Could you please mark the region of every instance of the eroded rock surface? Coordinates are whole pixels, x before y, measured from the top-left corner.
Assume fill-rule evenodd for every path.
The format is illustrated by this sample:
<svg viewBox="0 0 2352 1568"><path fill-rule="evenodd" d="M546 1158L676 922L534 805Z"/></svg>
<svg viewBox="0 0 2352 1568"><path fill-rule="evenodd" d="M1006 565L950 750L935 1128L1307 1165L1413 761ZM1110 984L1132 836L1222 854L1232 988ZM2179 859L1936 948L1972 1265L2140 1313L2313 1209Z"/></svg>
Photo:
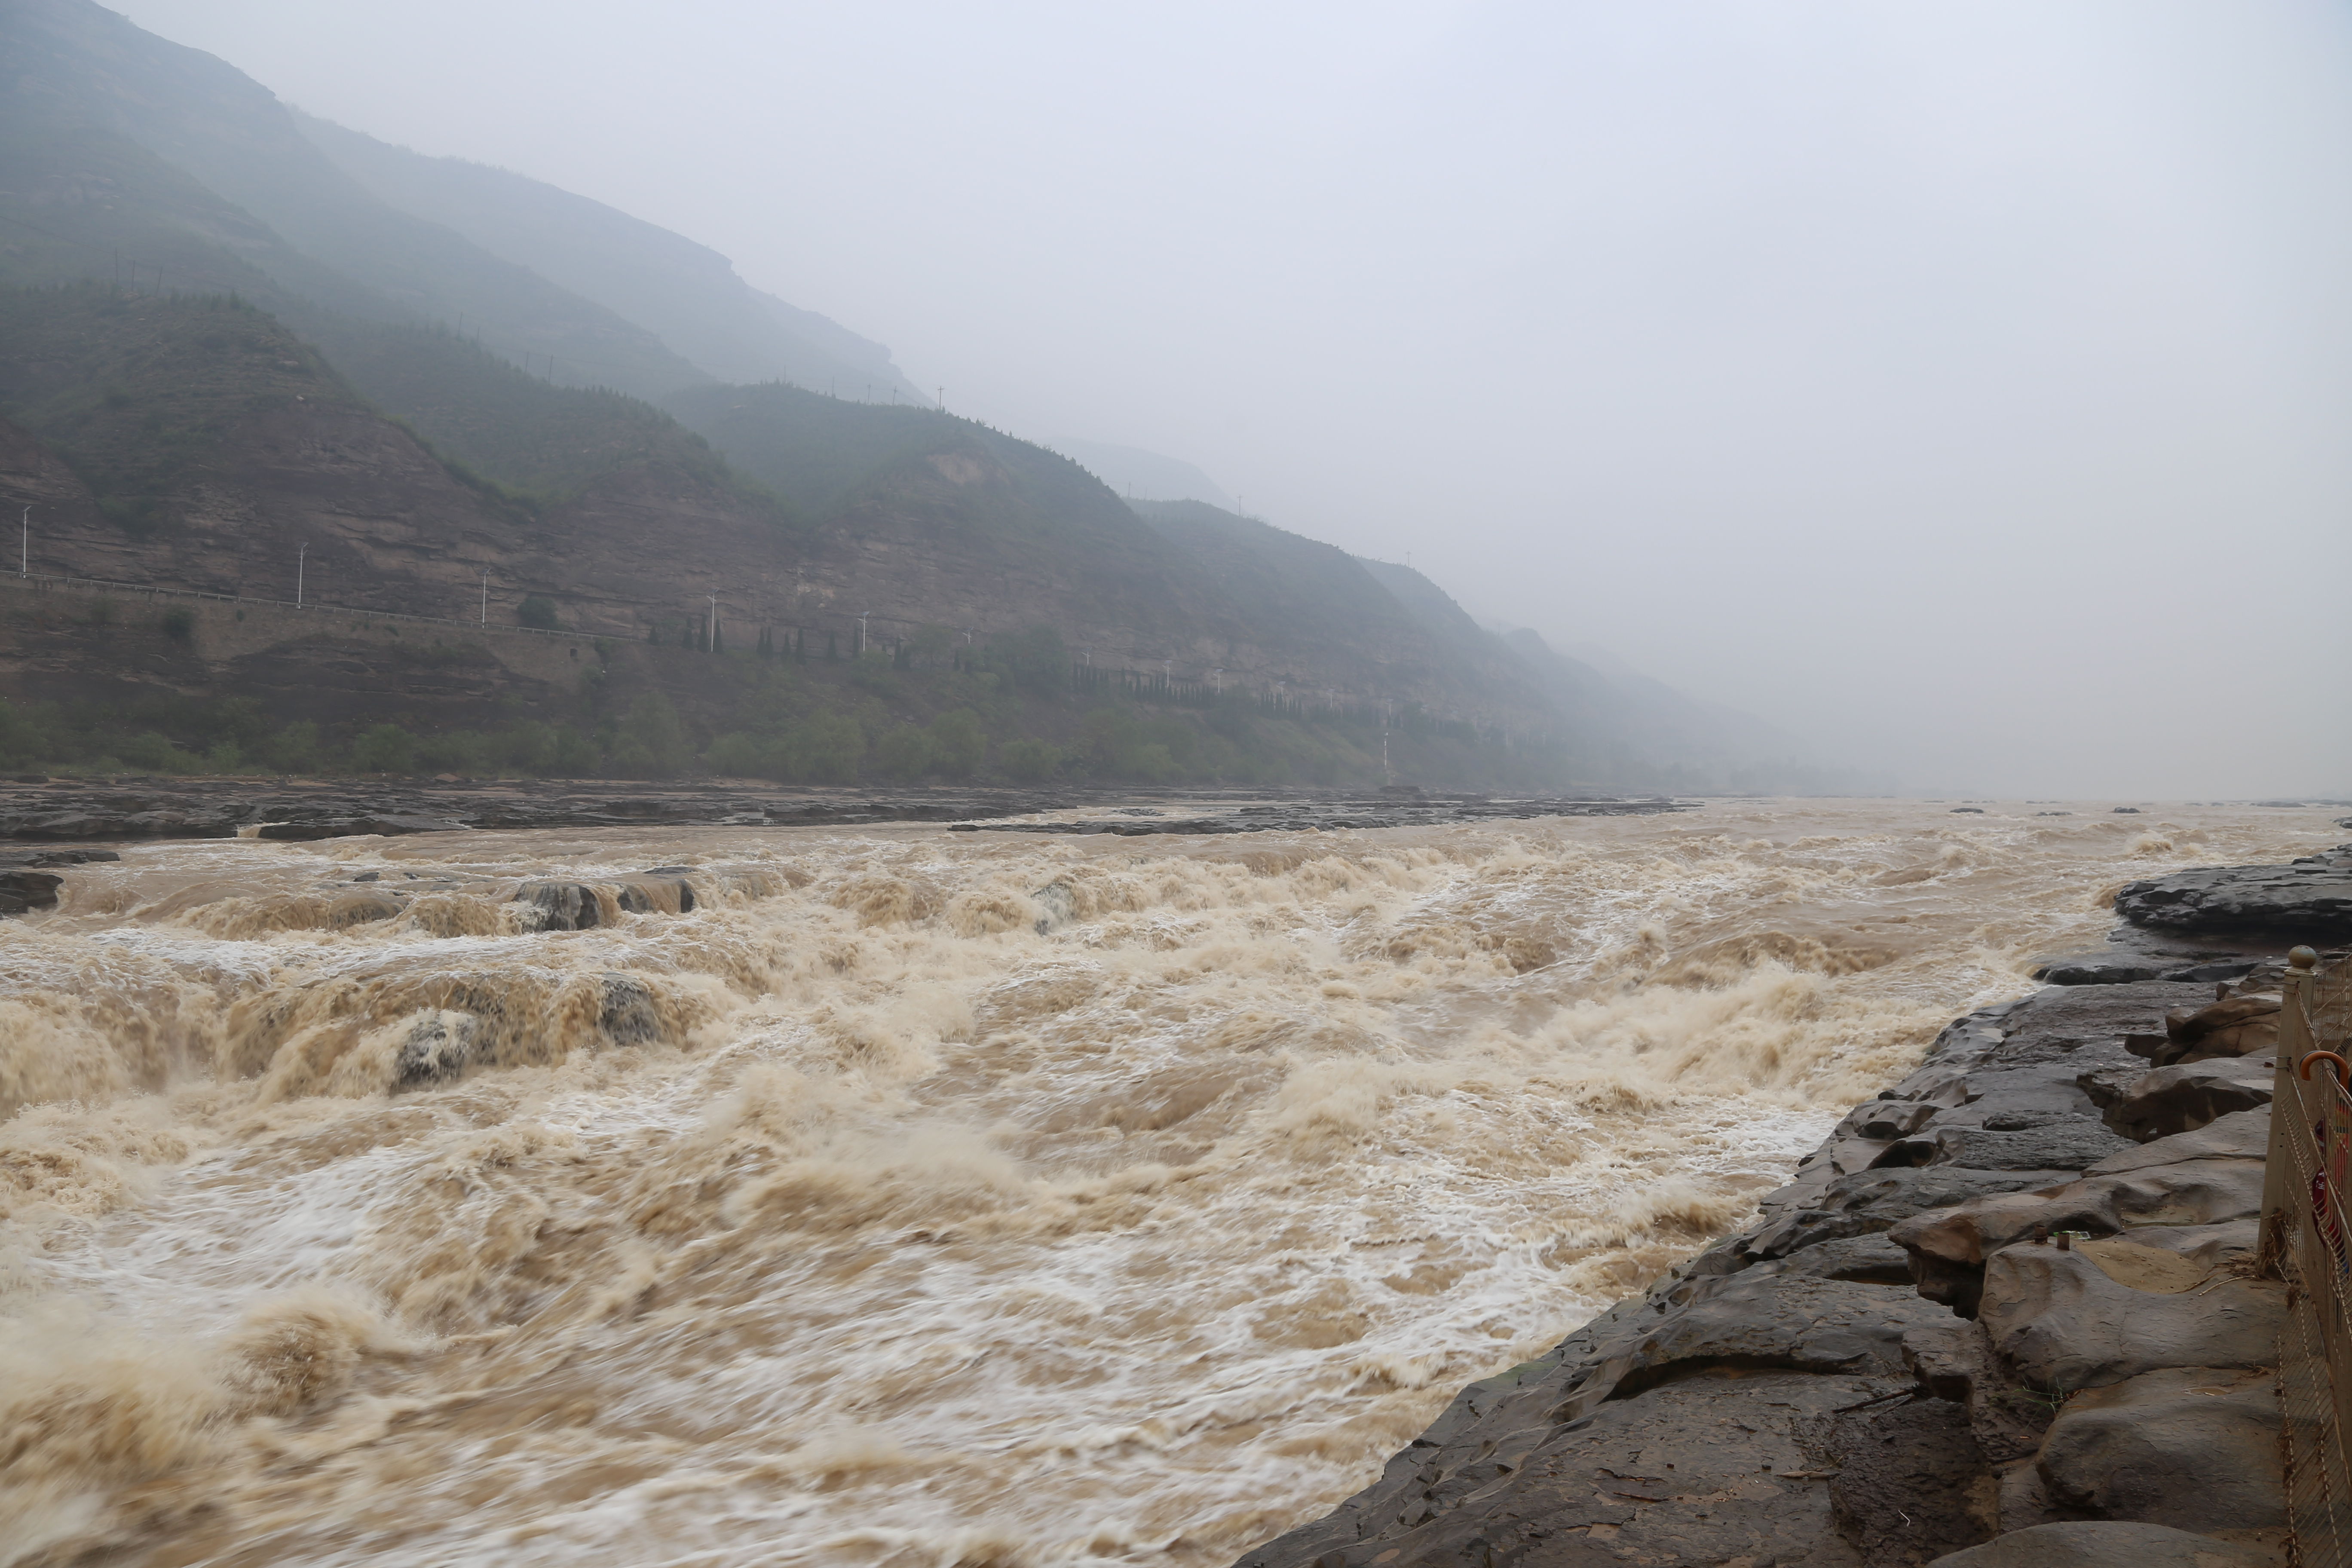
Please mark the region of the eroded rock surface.
<svg viewBox="0 0 2352 1568"><path fill-rule="evenodd" d="M2206 868L2128 884L2116 895L2116 911L2131 924L2163 933L2196 935L2272 934L2315 943L2352 938L2352 844L2284 866Z"/></svg>

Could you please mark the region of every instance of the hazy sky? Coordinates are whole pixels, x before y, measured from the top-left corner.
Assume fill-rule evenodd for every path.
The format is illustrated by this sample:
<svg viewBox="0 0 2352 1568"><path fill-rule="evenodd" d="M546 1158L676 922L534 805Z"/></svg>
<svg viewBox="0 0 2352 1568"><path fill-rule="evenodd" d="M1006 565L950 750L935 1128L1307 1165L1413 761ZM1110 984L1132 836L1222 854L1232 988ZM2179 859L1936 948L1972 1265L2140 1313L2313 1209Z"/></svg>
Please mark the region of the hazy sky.
<svg viewBox="0 0 2352 1568"><path fill-rule="evenodd" d="M750 280L890 344L914 380L1012 433L1115 441L1190 458L1269 521L1426 570L1476 612L1584 642L1925 786L2042 794L2352 792L2352 7L2252 0L1964 3L1110 5L553 0L127 0L132 20L230 60L296 104L389 140L509 166L615 205L727 251Z"/></svg>

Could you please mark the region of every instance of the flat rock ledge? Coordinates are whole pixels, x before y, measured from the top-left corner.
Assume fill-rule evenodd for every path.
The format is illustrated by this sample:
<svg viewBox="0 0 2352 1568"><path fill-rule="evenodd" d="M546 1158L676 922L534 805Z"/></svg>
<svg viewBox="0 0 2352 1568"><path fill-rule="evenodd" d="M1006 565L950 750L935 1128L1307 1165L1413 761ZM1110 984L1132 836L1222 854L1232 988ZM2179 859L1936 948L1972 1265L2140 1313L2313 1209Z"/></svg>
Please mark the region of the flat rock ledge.
<svg viewBox="0 0 2352 1568"><path fill-rule="evenodd" d="M2285 1562L2285 1505L2273 1364L2284 1287L2253 1277L2275 1035L2259 967L2235 985L2200 979L2060 985L1954 1021L1911 1077L1852 1111L1748 1228L1595 1319L1545 1355L1469 1386L1364 1492L1241 1558L1238 1568L2250 1568Z"/></svg>

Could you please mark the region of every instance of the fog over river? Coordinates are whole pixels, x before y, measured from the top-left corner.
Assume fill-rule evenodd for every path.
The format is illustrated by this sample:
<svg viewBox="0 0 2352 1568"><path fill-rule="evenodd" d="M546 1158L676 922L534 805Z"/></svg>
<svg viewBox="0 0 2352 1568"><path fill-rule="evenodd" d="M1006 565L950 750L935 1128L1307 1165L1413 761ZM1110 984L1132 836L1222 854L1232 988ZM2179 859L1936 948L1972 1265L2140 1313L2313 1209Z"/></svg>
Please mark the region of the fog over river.
<svg viewBox="0 0 2352 1568"><path fill-rule="evenodd" d="M1947 802L1727 802L1681 816L1200 839L951 835L936 827L478 834L291 844L236 840L127 847L120 863L70 868L62 909L1 927L0 1173L0 1563L1219 1563L1358 1489L1468 1381L1530 1356L1739 1219L1850 1105L1904 1072L1956 1013L2028 990L2026 958L2101 941L2116 884L2191 864L2284 858L2341 839L2321 809L2004 805L1953 816ZM515 885L543 876L596 883L660 866L688 867L692 911L622 913L583 931L531 931ZM441 1080L411 1079L471 1043L474 1066ZM377 890L430 883L383 920Z"/></svg>

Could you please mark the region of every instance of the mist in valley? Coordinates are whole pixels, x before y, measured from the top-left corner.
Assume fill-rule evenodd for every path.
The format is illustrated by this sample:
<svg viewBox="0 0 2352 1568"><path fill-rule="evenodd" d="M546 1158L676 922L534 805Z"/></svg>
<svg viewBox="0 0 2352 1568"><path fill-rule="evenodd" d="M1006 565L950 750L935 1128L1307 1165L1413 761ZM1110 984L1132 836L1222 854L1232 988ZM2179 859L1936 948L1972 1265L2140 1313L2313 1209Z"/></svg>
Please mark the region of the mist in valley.
<svg viewBox="0 0 2352 1568"><path fill-rule="evenodd" d="M2336 692L2352 656L2343 585L2352 579L2352 16L2326 4L1540 6L1484 5L894 7L482 4L325 9L284 0L131 0L131 21L236 64L305 112L397 146L499 166L593 198L724 252L747 283L887 346L896 362L815 385L843 397L925 399L1080 458L1128 495L1214 501L1359 555L1422 570L1480 619L1737 710L1787 754L1910 791L2163 797L2352 793L2352 735Z"/></svg>

